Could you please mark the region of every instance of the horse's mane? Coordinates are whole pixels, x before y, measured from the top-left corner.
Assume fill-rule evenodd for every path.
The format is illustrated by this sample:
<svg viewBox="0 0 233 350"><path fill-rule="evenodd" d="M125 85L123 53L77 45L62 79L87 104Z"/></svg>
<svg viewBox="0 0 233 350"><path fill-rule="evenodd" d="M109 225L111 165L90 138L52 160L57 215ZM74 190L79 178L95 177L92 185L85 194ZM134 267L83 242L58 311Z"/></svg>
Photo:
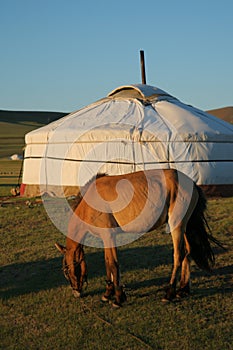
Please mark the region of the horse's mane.
<svg viewBox="0 0 233 350"><path fill-rule="evenodd" d="M79 189L79 191L76 196L72 203L71 207L73 211L75 210L81 201L87 190L91 184L93 182L99 178L106 176L108 176L108 174L104 173L98 173L98 174L93 176L86 184Z"/></svg>

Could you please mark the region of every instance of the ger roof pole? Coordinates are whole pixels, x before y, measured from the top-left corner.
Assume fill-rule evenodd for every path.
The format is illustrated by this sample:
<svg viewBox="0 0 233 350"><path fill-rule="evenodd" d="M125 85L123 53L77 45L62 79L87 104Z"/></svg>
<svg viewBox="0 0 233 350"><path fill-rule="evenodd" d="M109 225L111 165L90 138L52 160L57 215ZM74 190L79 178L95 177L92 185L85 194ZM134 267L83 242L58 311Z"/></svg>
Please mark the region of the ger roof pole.
<svg viewBox="0 0 233 350"><path fill-rule="evenodd" d="M146 79L145 66L144 51L142 50L140 50L140 58L141 68L141 72L142 84L146 84Z"/></svg>

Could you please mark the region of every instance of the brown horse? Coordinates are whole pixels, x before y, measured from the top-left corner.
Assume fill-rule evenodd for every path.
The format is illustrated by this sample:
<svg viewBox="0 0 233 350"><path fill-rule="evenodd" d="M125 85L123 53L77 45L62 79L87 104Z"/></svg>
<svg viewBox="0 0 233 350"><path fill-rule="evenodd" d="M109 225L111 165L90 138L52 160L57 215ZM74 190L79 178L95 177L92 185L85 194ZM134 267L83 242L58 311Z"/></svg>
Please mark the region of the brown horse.
<svg viewBox="0 0 233 350"><path fill-rule="evenodd" d="M86 279L87 271L83 247L85 237L88 232L98 237L103 241L105 258L107 280L106 291L102 297L102 301L108 301L115 295L114 306L120 306L127 299L120 283L120 278L117 254L117 237L133 232L137 235L154 230L163 224L167 223L171 233L174 251L174 263L169 285L163 300L169 300L189 294L190 290L190 258L192 257L198 266L203 269L210 270L214 263L214 255L210 245L210 240L217 241L206 232L206 221L204 217L204 211L206 207L206 200L200 188L192 180L182 173L175 170L148 170L123 175L111 176L104 175L98 176L87 184L86 188L77 195L77 205L69 221L66 248L56 242L56 247L64 254L63 269L65 276L70 282L74 295L81 296L83 284ZM181 268L180 287L176 292L176 281Z"/></svg>

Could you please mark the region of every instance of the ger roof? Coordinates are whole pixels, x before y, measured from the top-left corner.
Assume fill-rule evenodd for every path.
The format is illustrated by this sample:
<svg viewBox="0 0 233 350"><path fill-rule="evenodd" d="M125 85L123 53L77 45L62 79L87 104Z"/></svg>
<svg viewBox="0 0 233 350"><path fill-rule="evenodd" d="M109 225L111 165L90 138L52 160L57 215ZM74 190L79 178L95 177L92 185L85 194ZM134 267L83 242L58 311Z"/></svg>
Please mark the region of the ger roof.
<svg viewBox="0 0 233 350"><path fill-rule="evenodd" d="M175 98L163 90L156 87L144 84L131 84L133 85L129 85L121 86L115 89L108 94L108 97L112 97L117 98L117 97L128 98L134 98L142 100L150 100L155 99L161 96L171 97Z"/></svg>
<svg viewBox="0 0 233 350"><path fill-rule="evenodd" d="M116 88L105 97L87 106L43 127L28 133L25 138L26 142L25 158L24 183L34 184L41 183L41 179L38 174L45 174L44 183L54 185L61 185L60 173L62 177L62 185L79 186L83 184L94 175L95 166L104 167L101 171L110 174L126 173L139 170L159 167L170 168L175 167L183 172L200 184L227 184L232 183L233 166L232 158L233 144L233 126L228 123L192 106L183 103L179 100L166 92L156 87L141 84L127 85ZM83 177L80 181L79 171L82 167L86 169Z"/></svg>
<svg viewBox="0 0 233 350"><path fill-rule="evenodd" d="M184 141L192 139L195 141L201 140L232 141L233 129L232 125L201 110L183 103L163 90L149 85L139 84L127 85L119 87L110 92L107 96L89 105L43 127L29 132L26 136L26 143L41 142L49 142L64 142L68 141L68 134L73 136L70 139L77 138L80 133L84 136L83 131L90 131L88 138L93 141L99 139L105 135L105 140L111 138L111 131L118 131L127 138L129 137L124 134L130 132L130 139L132 128L128 129L129 125L133 125L138 129L143 129L150 124L150 130L154 131L154 135L159 134L162 141L162 134L171 135L172 129L173 139L169 137L170 141L175 140L174 135L182 136Z"/></svg>

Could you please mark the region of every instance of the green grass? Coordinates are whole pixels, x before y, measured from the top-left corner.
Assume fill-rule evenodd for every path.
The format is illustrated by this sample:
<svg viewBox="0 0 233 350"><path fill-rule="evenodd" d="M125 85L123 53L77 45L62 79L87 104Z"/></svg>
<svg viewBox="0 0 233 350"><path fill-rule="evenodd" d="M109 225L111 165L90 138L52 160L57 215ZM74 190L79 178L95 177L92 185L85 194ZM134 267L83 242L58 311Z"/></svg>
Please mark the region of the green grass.
<svg viewBox="0 0 233 350"><path fill-rule="evenodd" d="M10 157L11 155L16 153L17 154L23 155L23 151L25 144L24 138L26 133L37 128L41 126L43 126L43 124L38 123L34 122L26 123L22 122L16 123L0 122L0 158Z"/></svg>
<svg viewBox="0 0 233 350"><path fill-rule="evenodd" d="M0 159L10 157L11 155L16 153L22 155L25 144L24 139L26 133L47 124L52 121L62 117L67 113L51 112L17 111L8 111L0 110Z"/></svg>
<svg viewBox="0 0 233 350"><path fill-rule="evenodd" d="M10 189L18 184L19 178L21 179L20 174L23 160L18 160L14 161L6 159L0 159L0 196L9 195L10 193Z"/></svg>
<svg viewBox="0 0 233 350"><path fill-rule="evenodd" d="M10 190L18 184L18 180L22 163L22 161L13 161L8 158L15 153L23 156L23 152L25 145L25 134L50 122L64 116L66 113L52 112L34 112L24 111L20 112L14 111L6 111L0 110L0 196L6 196L10 194Z"/></svg>
<svg viewBox="0 0 233 350"><path fill-rule="evenodd" d="M23 156L23 151L25 144L24 138L26 133L44 125L43 120L44 114L38 112L39 117L37 116L33 122L33 111L31 117L29 112L16 112L0 111L0 196L6 195L10 195L10 189L18 184L18 179L20 174L20 170L22 165L22 161L13 161L8 158L12 155L17 154ZM31 120L27 120L30 116Z"/></svg>
<svg viewBox="0 0 233 350"><path fill-rule="evenodd" d="M103 254L101 250L87 247L86 252L89 274L89 285L82 299L74 299L71 290L62 274L61 267L61 257L54 247L54 241L65 242L65 238L52 224L46 214L42 204L34 199L29 206L26 198L12 198L0 203L0 330L0 349L19 350L49 349L53 350L94 349L151 349L158 350L187 349L197 350L201 349L224 350L232 348L233 282L233 224L232 219L233 199L213 199L209 201L209 222L215 236L228 246L228 250L224 252L216 248L216 266L213 274L209 275L192 266L192 296L182 302L163 304L161 300L171 272L172 256L171 237L161 229L146 235L137 241L119 249L119 257L122 275L122 281L126 286L128 301L120 310L113 309L110 305L102 304L99 299L104 290L105 280L105 272ZM24 137L27 132L45 124L58 115L39 112L18 112L0 111L0 196L9 196L11 188L17 184L22 161L11 161L7 158L15 153L21 154L24 146Z"/></svg>
<svg viewBox="0 0 233 350"><path fill-rule="evenodd" d="M42 204L34 199L31 206L26 205L26 199L13 198L11 201L0 206L0 252L1 308L0 323L1 335L0 348L16 350L31 349L71 349L163 349L198 349L224 350L232 348L233 306L232 300L233 294L233 224L232 220L233 198L209 200L209 223L215 236L228 246L228 251L223 251L216 247L216 264L213 274L208 274L198 269L192 263L192 294L190 298L164 305L161 301L171 271L172 255L172 247L170 235L165 233L163 228L146 235L129 245L119 248L119 255L122 277L122 281L126 286L128 301L120 310L114 310L111 305L101 304L100 299L105 283L105 270L102 250L88 247L85 248L89 274L89 285L82 299L75 299L61 271L61 257L54 247L54 241L65 242L65 238L52 224L46 214Z"/></svg>

